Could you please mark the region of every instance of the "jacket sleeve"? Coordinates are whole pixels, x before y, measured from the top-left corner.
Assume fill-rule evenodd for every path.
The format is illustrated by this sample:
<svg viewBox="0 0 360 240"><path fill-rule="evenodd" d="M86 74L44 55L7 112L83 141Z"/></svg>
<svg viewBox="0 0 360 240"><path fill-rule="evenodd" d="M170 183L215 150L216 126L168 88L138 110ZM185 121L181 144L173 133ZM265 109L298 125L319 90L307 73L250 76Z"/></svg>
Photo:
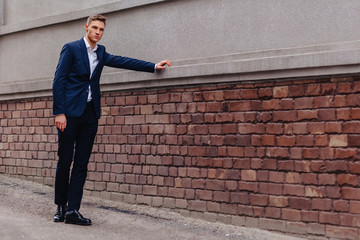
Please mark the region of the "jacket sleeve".
<svg viewBox="0 0 360 240"><path fill-rule="evenodd" d="M58 64L56 69L52 87L53 93L53 114L56 115L61 114L65 114L66 112L65 101L66 98L65 93L66 85L68 81L69 75L71 69L73 57L72 56L72 52L70 47L68 44L64 45L60 54L60 56Z"/></svg>
<svg viewBox="0 0 360 240"><path fill-rule="evenodd" d="M104 65L111 67L128 69L130 70L147 72L154 73L155 71L155 63L145 61L127 57L117 56L110 54L105 51L104 61Z"/></svg>

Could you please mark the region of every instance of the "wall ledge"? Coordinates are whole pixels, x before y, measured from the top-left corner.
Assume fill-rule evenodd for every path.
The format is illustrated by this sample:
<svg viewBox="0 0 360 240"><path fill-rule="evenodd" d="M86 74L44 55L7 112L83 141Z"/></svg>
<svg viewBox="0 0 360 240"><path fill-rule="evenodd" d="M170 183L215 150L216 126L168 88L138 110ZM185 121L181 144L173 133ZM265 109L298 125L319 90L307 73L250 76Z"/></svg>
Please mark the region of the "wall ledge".
<svg viewBox="0 0 360 240"><path fill-rule="evenodd" d="M179 86L184 85L223 83L245 81L313 77L343 75L360 73L360 41L355 42L337 43L333 44L295 48L281 49L235 54L205 58L193 59L174 61L172 67L162 72L153 74L130 71L118 70L114 72L104 72L101 81L101 88L103 92L110 91L147 88ZM0 100L7 100L23 98L51 96L52 82L52 77L47 78L31 79L14 82L0 83Z"/></svg>

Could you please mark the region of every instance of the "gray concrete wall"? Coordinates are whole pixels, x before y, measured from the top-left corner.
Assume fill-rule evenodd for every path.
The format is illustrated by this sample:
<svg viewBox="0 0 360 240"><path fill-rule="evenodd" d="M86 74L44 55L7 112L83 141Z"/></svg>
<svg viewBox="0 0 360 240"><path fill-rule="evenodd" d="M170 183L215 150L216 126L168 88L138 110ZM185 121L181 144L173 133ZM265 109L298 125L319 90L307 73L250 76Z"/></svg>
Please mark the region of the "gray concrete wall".
<svg viewBox="0 0 360 240"><path fill-rule="evenodd" d="M109 18L105 34L101 42L111 53L143 59L156 62L165 58L171 59L174 63L174 67L160 75L137 73L115 69L105 69L102 80L104 91L108 90L196 83L311 76L359 72L360 52L360 31L356 31L360 20L360 2L356 0L341 1L337 0L199 0L115 0L90 1L2 0L4 4L4 25L0 27L0 99L49 95L52 79L62 45L66 42L79 39L85 34L84 26L87 15L101 13Z"/></svg>

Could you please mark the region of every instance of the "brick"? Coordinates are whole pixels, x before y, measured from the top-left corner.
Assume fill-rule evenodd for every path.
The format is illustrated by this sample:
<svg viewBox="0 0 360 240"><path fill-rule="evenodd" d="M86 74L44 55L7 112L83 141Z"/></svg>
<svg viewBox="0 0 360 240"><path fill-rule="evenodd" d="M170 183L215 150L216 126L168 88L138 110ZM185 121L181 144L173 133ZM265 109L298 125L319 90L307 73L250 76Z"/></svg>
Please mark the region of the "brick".
<svg viewBox="0 0 360 240"><path fill-rule="evenodd" d="M187 176L191 178L199 178L200 176L200 169L198 168L187 168Z"/></svg>
<svg viewBox="0 0 360 240"><path fill-rule="evenodd" d="M177 188L169 188L168 191L168 196L171 197L180 198L184 198L185 194L185 189Z"/></svg>
<svg viewBox="0 0 360 240"><path fill-rule="evenodd" d="M238 215L240 215L253 216L253 208L252 206L238 205L237 212Z"/></svg>
<svg viewBox="0 0 360 240"><path fill-rule="evenodd" d="M269 183L259 183L259 192L265 194L281 195L282 193L282 186L281 184Z"/></svg>
<svg viewBox="0 0 360 240"><path fill-rule="evenodd" d="M205 181L206 185L205 183L205 188L211 190L221 191L225 190L225 185L224 181L216 180L207 180Z"/></svg>
<svg viewBox="0 0 360 240"><path fill-rule="evenodd" d="M308 95L320 95L320 88L321 90L320 84L308 84L310 85L306 85L305 88L305 94Z"/></svg>
<svg viewBox="0 0 360 240"><path fill-rule="evenodd" d="M341 198L341 194L340 192L341 188L340 187L332 186L328 186L330 187L326 187L326 189L327 197L332 198Z"/></svg>
<svg viewBox="0 0 360 240"><path fill-rule="evenodd" d="M305 234L307 231L307 225L304 223L298 223L292 222L288 222L287 225L287 232L297 234Z"/></svg>
<svg viewBox="0 0 360 240"><path fill-rule="evenodd" d="M315 137L315 146L320 147L325 147L329 145L329 143L328 136L326 135L318 135L316 136Z"/></svg>
<svg viewBox="0 0 360 240"><path fill-rule="evenodd" d="M258 112L257 115L257 121L260 122L270 122L272 119L272 114L267 112Z"/></svg>
<svg viewBox="0 0 360 240"><path fill-rule="evenodd" d="M285 178L285 174L282 172L278 172L270 171L269 174L269 182L283 183Z"/></svg>
<svg viewBox="0 0 360 240"><path fill-rule="evenodd" d="M235 204L221 203L220 206L220 212L226 214L230 214L235 215L237 212L237 205Z"/></svg>
<svg viewBox="0 0 360 240"><path fill-rule="evenodd" d="M280 137L276 137L276 140L277 146L294 146L295 144L295 136L278 136Z"/></svg>
<svg viewBox="0 0 360 240"><path fill-rule="evenodd" d="M314 100L312 97L305 97L301 98L296 98L294 101L294 108L297 109L311 109L313 108L313 104Z"/></svg>
<svg viewBox="0 0 360 240"><path fill-rule="evenodd" d="M326 237L341 239L358 239L359 237L358 229L356 228L352 228L335 226L327 225L326 228Z"/></svg>
<svg viewBox="0 0 360 240"><path fill-rule="evenodd" d="M334 134L339 133L337 134L341 133L342 133L342 123L340 122L326 122L325 125L325 132L328 133L336 133Z"/></svg>
<svg viewBox="0 0 360 240"><path fill-rule="evenodd" d="M241 146L249 146L251 142L250 143L251 139L251 136L236 136L236 145Z"/></svg>
<svg viewBox="0 0 360 240"><path fill-rule="evenodd" d="M359 95L357 94L350 94L346 96L347 100L347 106L353 106L358 107L360 103L359 100Z"/></svg>
<svg viewBox="0 0 360 240"><path fill-rule="evenodd" d="M143 194L146 195L157 195L157 187L155 186L143 186Z"/></svg>
<svg viewBox="0 0 360 240"><path fill-rule="evenodd" d="M343 187L342 190L342 195L344 199L355 200L360 200L360 189L356 188L347 187Z"/></svg>
<svg viewBox="0 0 360 240"><path fill-rule="evenodd" d="M253 206L267 206L268 204L269 197L268 195L264 195L250 194L250 204Z"/></svg>
<svg viewBox="0 0 360 240"><path fill-rule="evenodd" d="M288 85L289 95L291 97L296 97L303 96L304 94L304 89L303 85L290 85L289 87Z"/></svg>
<svg viewBox="0 0 360 240"><path fill-rule="evenodd" d="M315 97L314 100L314 107L317 108L326 108L333 107L334 105L334 97L332 96L323 96L319 97Z"/></svg>
<svg viewBox="0 0 360 240"><path fill-rule="evenodd" d="M301 182L300 173L294 172L289 172L285 174L285 182L288 183L299 183Z"/></svg>
<svg viewBox="0 0 360 240"><path fill-rule="evenodd" d="M307 226L307 232L308 234L321 235L325 235L325 226L321 224L315 223L308 223Z"/></svg>
<svg viewBox="0 0 360 240"><path fill-rule="evenodd" d="M360 216L352 214L346 213L339 213L339 221L341 226L352 227L358 227L360 222Z"/></svg>
<svg viewBox="0 0 360 240"><path fill-rule="evenodd" d="M272 89L270 88L259 88L258 93L260 98L265 98L272 97Z"/></svg>
<svg viewBox="0 0 360 240"><path fill-rule="evenodd" d="M306 186L305 187L305 196L308 197L320 197L318 198L325 197L326 195L326 191L325 187Z"/></svg>
<svg viewBox="0 0 360 240"><path fill-rule="evenodd" d="M349 147L356 147L360 146L360 135L348 135L347 138L347 142Z"/></svg>
<svg viewBox="0 0 360 240"><path fill-rule="evenodd" d="M230 195L230 202L233 203L248 204L249 202L249 194L246 192L231 192Z"/></svg>
<svg viewBox="0 0 360 240"><path fill-rule="evenodd" d="M286 222L284 221L273 219L260 218L259 221L259 227L262 229L269 230L280 231L285 232L286 228Z"/></svg>
<svg viewBox="0 0 360 240"><path fill-rule="evenodd" d="M299 121L304 120L317 120L318 118L318 110L299 110L298 113L298 119Z"/></svg>
<svg viewBox="0 0 360 240"><path fill-rule="evenodd" d="M266 207L265 210L265 216L269 218L271 218L280 219L281 217L281 209L277 208L270 207Z"/></svg>
<svg viewBox="0 0 360 240"><path fill-rule="evenodd" d="M350 111L350 109L336 109L336 112L337 120L350 120L350 116L352 115Z"/></svg>
<svg viewBox="0 0 360 240"><path fill-rule="evenodd" d="M192 147L188 147L188 152L189 156L205 156L205 149L204 147L190 146Z"/></svg>
<svg viewBox="0 0 360 240"><path fill-rule="evenodd" d="M289 156L289 150L286 148L282 148L278 147L274 148L268 147L266 150L266 155L267 157L280 158L288 158Z"/></svg>
<svg viewBox="0 0 360 240"><path fill-rule="evenodd" d="M319 181L319 185L334 185L336 182L337 178L335 174L319 174L318 177Z"/></svg>
<svg viewBox="0 0 360 240"><path fill-rule="evenodd" d="M293 122L297 120L297 116L296 111L277 111L273 113L273 120L276 122L280 121L285 122Z"/></svg>
<svg viewBox="0 0 360 240"><path fill-rule="evenodd" d="M233 157L240 157L244 155L244 148L242 147L227 147L228 156Z"/></svg>
<svg viewBox="0 0 360 240"><path fill-rule="evenodd" d="M305 194L305 187L301 185L296 185L284 184L283 190L283 194L285 195L300 196L304 196Z"/></svg>
<svg viewBox="0 0 360 240"><path fill-rule="evenodd" d="M334 200L333 205L335 211L342 212L348 212L349 210L349 201L343 200ZM358 211L359 208L355 208L357 209L354 211ZM354 206L358 207L356 205ZM351 214L351 209L350 212Z"/></svg>
<svg viewBox="0 0 360 240"><path fill-rule="evenodd" d="M234 102L230 102L229 106L229 110L230 112L239 111L247 111L251 110L250 102L248 101L238 101Z"/></svg>
<svg viewBox="0 0 360 240"><path fill-rule="evenodd" d="M283 170L290 171L294 170L294 162L292 160L288 160L280 161L279 159L278 164L278 170Z"/></svg>
<svg viewBox="0 0 360 240"><path fill-rule="evenodd" d="M336 114L335 109L320 109L318 113L319 120L323 121L327 121L336 120Z"/></svg>
<svg viewBox="0 0 360 240"><path fill-rule="evenodd" d="M320 212L319 215L319 223L324 223L338 225L339 223L339 217L337 213L327 212Z"/></svg>
<svg viewBox="0 0 360 240"><path fill-rule="evenodd" d="M350 201L349 208L349 212L355 214L360 214L360 201ZM346 210L347 204L347 203L348 202L345 202L343 203L346 207L341 208Z"/></svg>
<svg viewBox="0 0 360 240"><path fill-rule="evenodd" d="M262 135L261 138L262 145L267 146L275 146L275 136L273 135Z"/></svg>
<svg viewBox="0 0 360 240"><path fill-rule="evenodd" d="M239 190L243 190L251 192L258 192L259 188L258 183L256 182L239 182Z"/></svg>
<svg viewBox="0 0 360 240"><path fill-rule="evenodd" d="M307 123L300 123L296 122L294 123L293 124L293 133L298 134L306 134L308 133L307 128Z"/></svg>
<svg viewBox="0 0 360 240"><path fill-rule="evenodd" d="M353 134L360 133L360 122L345 122L343 125L343 131L344 133L348 133Z"/></svg>
<svg viewBox="0 0 360 240"><path fill-rule="evenodd" d="M289 207L294 209L305 210L309 210L311 207L311 200L310 200L306 198L293 197L289 197Z"/></svg>
<svg viewBox="0 0 360 240"><path fill-rule="evenodd" d="M303 151L303 157L306 159L317 159L319 156L319 150L315 148L304 148Z"/></svg>
<svg viewBox="0 0 360 240"><path fill-rule="evenodd" d="M313 173L302 173L301 176L301 182L304 184L318 185L318 183L317 174Z"/></svg>
<svg viewBox="0 0 360 240"><path fill-rule="evenodd" d="M348 168L347 162L345 161L326 161L325 164L327 172L338 172L342 171L346 172Z"/></svg>
<svg viewBox="0 0 360 240"><path fill-rule="evenodd" d="M351 115L351 116L353 120L358 119L360 119L360 109L358 108L355 108L351 109ZM350 112L350 109L348 109L349 110Z"/></svg>
<svg viewBox="0 0 360 240"><path fill-rule="evenodd" d="M317 210L330 211L332 208L332 200L330 199L323 199L313 198L312 201L312 208L313 210Z"/></svg>
<svg viewBox="0 0 360 240"><path fill-rule="evenodd" d="M176 199L172 198L164 198L163 201L163 205L165 208L169 208L172 209L176 207Z"/></svg>
<svg viewBox="0 0 360 240"><path fill-rule="evenodd" d="M354 174L359 173L360 173L360 162L351 162L350 161L349 166L350 173L356 173Z"/></svg>
<svg viewBox="0 0 360 240"><path fill-rule="evenodd" d="M339 82L338 87L338 92L341 93L350 93L352 88L352 84L348 82L344 82L344 81L348 81L351 79L341 78L334 78L334 81L332 77L331 81L334 82Z"/></svg>
<svg viewBox="0 0 360 240"><path fill-rule="evenodd" d="M256 181L257 179L257 174L255 170L241 170L241 179L244 181Z"/></svg>
<svg viewBox="0 0 360 240"><path fill-rule="evenodd" d="M359 180L357 175L343 174L339 174L337 177L337 181L339 185L345 185L358 186L359 184Z"/></svg>
<svg viewBox="0 0 360 240"><path fill-rule="evenodd" d="M230 193L228 192L214 191L213 194L213 199L211 200L218 202L230 202Z"/></svg>
<svg viewBox="0 0 360 240"><path fill-rule="evenodd" d="M330 136L330 140L329 145L331 147L347 147L348 145L348 140L347 135L332 135L334 136Z"/></svg>
<svg viewBox="0 0 360 240"><path fill-rule="evenodd" d="M325 124L322 122L311 122L313 123L308 123L308 125L307 123L308 133L313 134L324 134L325 130Z"/></svg>
<svg viewBox="0 0 360 240"><path fill-rule="evenodd" d="M269 206L278 207L280 208L287 207L289 203L288 202L288 197L278 196L274 196L270 195L269 198Z"/></svg>
<svg viewBox="0 0 360 240"><path fill-rule="evenodd" d="M242 89L241 92L241 99L257 99L259 97L257 91L257 89Z"/></svg>
<svg viewBox="0 0 360 240"><path fill-rule="evenodd" d="M208 190L196 190L195 193L195 197L200 200L212 200L213 196L213 192Z"/></svg>
<svg viewBox="0 0 360 240"><path fill-rule="evenodd" d="M282 210L281 208L281 218L285 220L300 221L301 219L301 211L292 209L283 208Z"/></svg>
<svg viewBox="0 0 360 240"><path fill-rule="evenodd" d="M265 125L263 124L254 124L246 123L242 123L238 125L238 133L243 134L249 134L260 133L264 133L265 131Z"/></svg>
<svg viewBox="0 0 360 240"><path fill-rule="evenodd" d="M278 87L274 87L273 90L273 97L276 98L283 98L288 97L289 93L289 89L288 86L282 86Z"/></svg>
<svg viewBox="0 0 360 240"><path fill-rule="evenodd" d="M302 210L301 213L301 220L305 222L319 222L319 213L318 211L314 211Z"/></svg>
<svg viewBox="0 0 360 240"><path fill-rule="evenodd" d="M212 202L208 201L210 202L207 202L207 210L210 212L220 212L220 203Z"/></svg>

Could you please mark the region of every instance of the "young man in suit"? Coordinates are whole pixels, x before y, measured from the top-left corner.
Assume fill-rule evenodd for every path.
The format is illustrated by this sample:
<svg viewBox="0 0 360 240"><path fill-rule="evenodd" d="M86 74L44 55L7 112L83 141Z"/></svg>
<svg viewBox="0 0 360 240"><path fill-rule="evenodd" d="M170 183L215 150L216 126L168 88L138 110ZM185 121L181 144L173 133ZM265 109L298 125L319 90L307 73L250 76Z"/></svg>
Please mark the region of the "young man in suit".
<svg viewBox="0 0 360 240"><path fill-rule="evenodd" d="M102 70L104 66L108 66L113 67L153 73L157 70L161 70L172 64L167 60L162 61L157 64L136 59L112 55L106 52L105 47L97 44L103 36L106 24L106 17L99 15L94 15L89 17L85 26L86 33L85 37L79 40L65 44L61 52L53 83L53 112L55 116L55 124L58 130L58 162L56 170L55 183L55 203L57 206L57 210L54 216L54 222L62 222L80 225L91 225L91 220L83 217L79 212L85 180L87 175L87 168L98 126L98 120L100 117L100 88L99 83ZM70 178L70 167L73 161L73 166Z"/></svg>

